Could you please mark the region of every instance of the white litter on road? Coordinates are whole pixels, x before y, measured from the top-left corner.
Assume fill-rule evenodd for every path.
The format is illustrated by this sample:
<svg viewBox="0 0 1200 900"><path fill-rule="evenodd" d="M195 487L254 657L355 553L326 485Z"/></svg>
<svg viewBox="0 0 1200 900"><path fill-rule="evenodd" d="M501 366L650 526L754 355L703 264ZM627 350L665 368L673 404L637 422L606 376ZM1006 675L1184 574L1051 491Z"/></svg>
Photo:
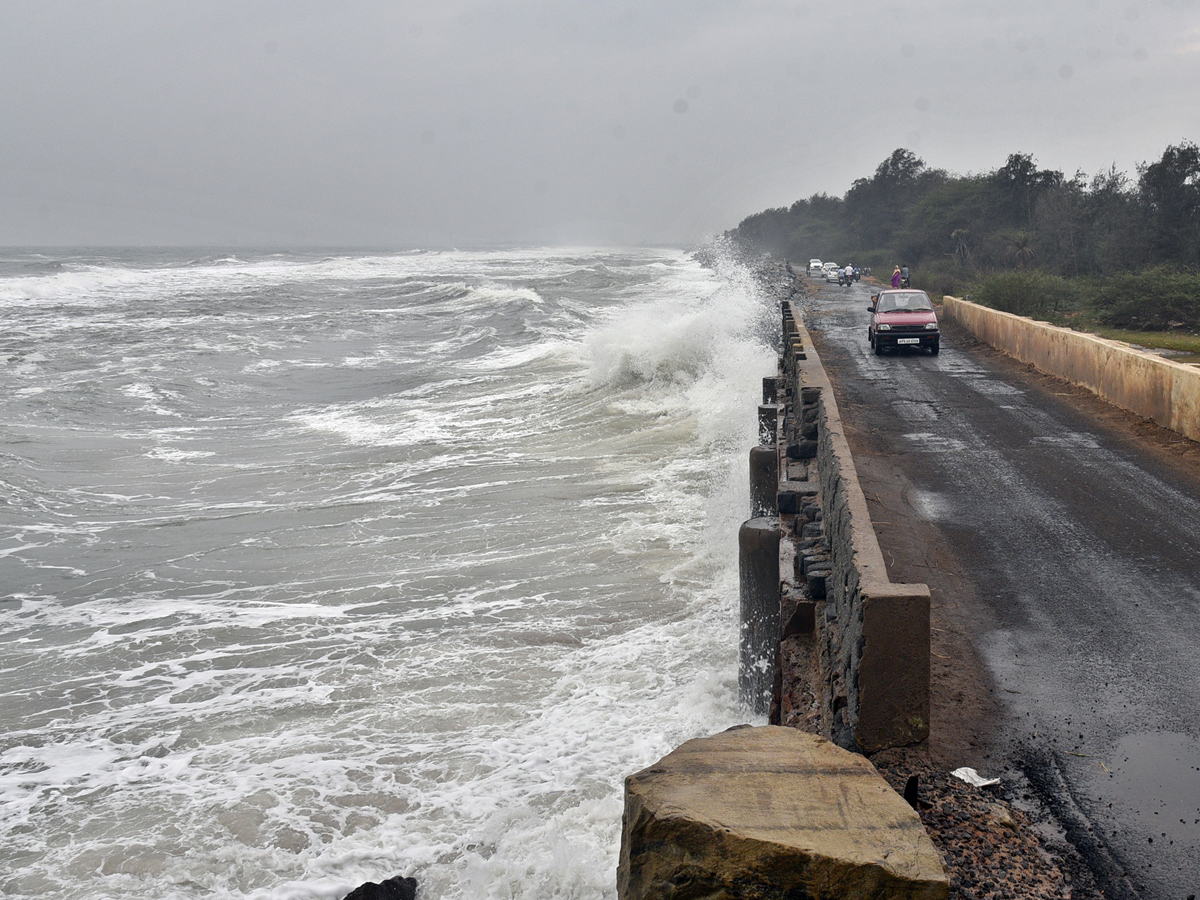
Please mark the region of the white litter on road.
<svg viewBox="0 0 1200 900"><path fill-rule="evenodd" d="M999 778L984 779L975 769L968 767L962 767L951 772L950 774L955 777L976 787L985 787L1001 783Z"/></svg>

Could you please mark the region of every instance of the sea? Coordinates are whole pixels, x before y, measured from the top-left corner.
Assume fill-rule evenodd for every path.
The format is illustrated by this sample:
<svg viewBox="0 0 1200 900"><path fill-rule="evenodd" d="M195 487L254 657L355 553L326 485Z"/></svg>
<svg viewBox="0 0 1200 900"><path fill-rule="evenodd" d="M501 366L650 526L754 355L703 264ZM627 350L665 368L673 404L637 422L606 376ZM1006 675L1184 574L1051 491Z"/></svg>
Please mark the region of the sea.
<svg viewBox="0 0 1200 900"><path fill-rule="evenodd" d="M6 898L249 898L338 900L357 885L405 874L419 880L419 898L614 898L625 778L689 739L757 720L737 702L737 527L749 516L747 473L763 376L775 373L777 302L719 248L703 259L680 249L545 248L465 251L0 250L0 895Z"/></svg>

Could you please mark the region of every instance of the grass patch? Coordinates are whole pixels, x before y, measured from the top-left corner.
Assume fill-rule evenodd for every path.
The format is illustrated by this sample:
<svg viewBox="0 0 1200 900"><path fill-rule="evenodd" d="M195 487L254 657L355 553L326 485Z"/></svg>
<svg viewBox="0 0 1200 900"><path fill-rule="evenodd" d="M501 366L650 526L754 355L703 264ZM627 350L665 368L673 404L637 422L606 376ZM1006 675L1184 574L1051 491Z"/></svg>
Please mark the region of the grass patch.
<svg viewBox="0 0 1200 900"><path fill-rule="evenodd" d="M1200 334L1130 330L1092 325L1085 328L1079 328L1106 338L1153 349L1162 349L1200 355Z"/></svg>

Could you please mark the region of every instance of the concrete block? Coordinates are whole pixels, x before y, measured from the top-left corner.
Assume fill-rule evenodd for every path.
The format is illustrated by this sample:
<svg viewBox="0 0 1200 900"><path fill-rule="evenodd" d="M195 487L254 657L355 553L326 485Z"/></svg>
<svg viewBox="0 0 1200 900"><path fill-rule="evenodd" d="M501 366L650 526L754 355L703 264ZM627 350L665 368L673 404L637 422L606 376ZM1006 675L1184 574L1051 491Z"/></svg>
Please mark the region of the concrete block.
<svg viewBox="0 0 1200 900"><path fill-rule="evenodd" d="M805 552L801 558L801 572L806 575L812 570L821 570L830 571L832 567L829 553L817 548L815 552L811 551Z"/></svg>
<svg viewBox="0 0 1200 900"><path fill-rule="evenodd" d="M739 694L741 701L759 715L766 715L769 709L774 677L774 662L781 633L780 610L781 585L780 580L780 526L776 517L755 517L742 524L739 534L740 616L739 655Z"/></svg>
<svg viewBox="0 0 1200 900"><path fill-rule="evenodd" d="M773 446L752 447L749 453L749 471L751 503L751 517L778 514L777 500L779 489L778 475L779 471L779 462L777 448Z"/></svg>
<svg viewBox="0 0 1200 900"><path fill-rule="evenodd" d="M858 744L867 754L885 748L918 744L928 738L930 707L930 593L924 584L889 584L872 583L862 585L862 652L858 668L858 718L855 733Z"/></svg>
<svg viewBox="0 0 1200 900"><path fill-rule="evenodd" d="M778 439L780 406L773 404L763 404L758 407L759 437L759 444L763 446L775 445Z"/></svg>
<svg viewBox="0 0 1200 900"><path fill-rule="evenodd" d="M868 761L821 738L789 727L739 727L711 737L690 740L648 768L627 778L617 888L618 900L700 900L704 898L848 898L856 900L947 900L950 879L916 812L884 780Z"/></svg>
<svg viewBox="0 0 1200 900"><path fill-rule="evenodd" d="M817 442L814 440L802 440L788 445L787 450L787 455L789 459L812 459L816 457L818 452Z"/></svg>
<svg viewBox="0 0 1200 900"><path fill-rule="evenodd" d="M777 376L763 377L763 404L776 404L778 400L779 380Z"/></svg>
<svg viewBox="0 0 1200 900"><path fill-rule="evenodd" d="M817 485L807 482L782 481L778 486L777 501L777 507L780 514L796 514L802 507L804 500L816 493L819 489Z"/></svg>

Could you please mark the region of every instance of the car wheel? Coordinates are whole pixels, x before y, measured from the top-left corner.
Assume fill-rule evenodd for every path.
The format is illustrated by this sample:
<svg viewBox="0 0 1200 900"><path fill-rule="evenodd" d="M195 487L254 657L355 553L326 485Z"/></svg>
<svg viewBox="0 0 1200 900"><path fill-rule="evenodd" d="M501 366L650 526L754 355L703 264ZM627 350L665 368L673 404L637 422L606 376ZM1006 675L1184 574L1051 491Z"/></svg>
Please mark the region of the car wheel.
<svg viewBox="0 0 1200 900"><path fill-rule="evenodd" d="M931 355L939 355L940 346L938 341L934 341L930 346Z"/></svg>
<svg viewBox="0 0 1200 900"><path fill-rule="evenodd" d="M883 354L883 348L881 343L877 339L874 343L874 351L875 355L879 356Z"/></svg>

